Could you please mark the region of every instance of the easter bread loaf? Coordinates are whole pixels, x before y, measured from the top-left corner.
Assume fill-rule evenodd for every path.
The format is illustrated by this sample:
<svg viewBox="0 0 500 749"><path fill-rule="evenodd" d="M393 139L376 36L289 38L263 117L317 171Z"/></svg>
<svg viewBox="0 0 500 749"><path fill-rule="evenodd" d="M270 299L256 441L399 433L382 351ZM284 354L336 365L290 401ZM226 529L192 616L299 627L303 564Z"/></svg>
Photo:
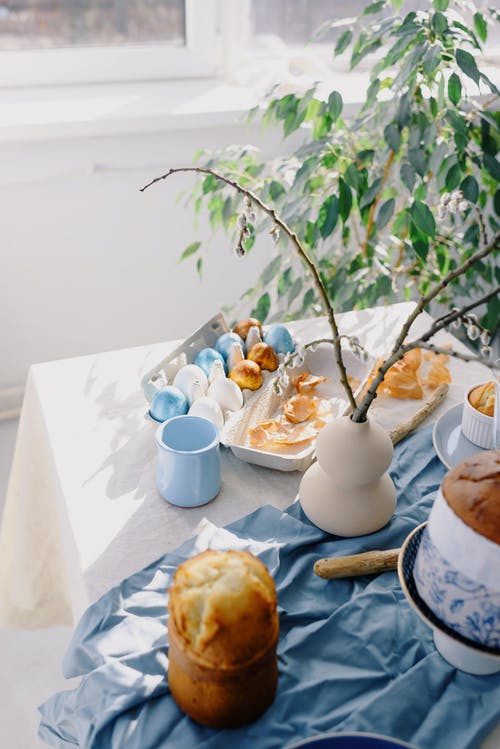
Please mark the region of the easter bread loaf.
<svg viewBox="0 0 500 749"><path fill-rule="evenodd" d="M500 450L491 450L479 452L451 469L443 481L442 491L448 505L462 521L479 534L500 545Z"/></svg>
<svg viewBox="0 0 500 749"><path fill-rule="evenodd" d="M189 559L177 568L169 595L169 685L173 696L179 706L196 721L214 727L234 727L254 720L269 706L274 697L277 680L276 646L279 629L276 592L273 580L263 563L249 552L207 550Z"/></svg>

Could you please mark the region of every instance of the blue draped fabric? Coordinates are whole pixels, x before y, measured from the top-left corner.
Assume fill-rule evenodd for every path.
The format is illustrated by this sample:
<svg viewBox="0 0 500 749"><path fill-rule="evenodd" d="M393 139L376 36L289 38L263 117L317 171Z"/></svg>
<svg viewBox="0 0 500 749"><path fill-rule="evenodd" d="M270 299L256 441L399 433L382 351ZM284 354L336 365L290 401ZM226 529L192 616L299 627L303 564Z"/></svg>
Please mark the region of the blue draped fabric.
<svg viewBox="0 0 500 749"><path fill-rule="evenodd" d="M445 470L435 455L428 427L397 445L391 470L398 494L397 510L389 525L373 535L350 539L334 538L310 524L296 502L284 513L268 505L223 529L205 528L200 535L127 579L91 606L78 624L63 664L66 677L82 676L78 688L55 695L41 707L40 737L53 746L63 748L78 746L87 749L215 749L234 745L241 749L277 749L303 737L331 731L372 731L405 740L422 749L473 749L500 719L500 675L478 677L459 672L445 662L435 650L430 629L416 616L402 593L395 571L372 577L325 581L312 574L313 563L321 557L400 547L410 530L426 519ZM274 578L278 592L281 631L278 650L280 678L275 702L259 720L241 729L220 731L197 725L178 709L169 692L166 674L168 669L167 592L178 563L206 547L248 549L264 561Z"/></svg>

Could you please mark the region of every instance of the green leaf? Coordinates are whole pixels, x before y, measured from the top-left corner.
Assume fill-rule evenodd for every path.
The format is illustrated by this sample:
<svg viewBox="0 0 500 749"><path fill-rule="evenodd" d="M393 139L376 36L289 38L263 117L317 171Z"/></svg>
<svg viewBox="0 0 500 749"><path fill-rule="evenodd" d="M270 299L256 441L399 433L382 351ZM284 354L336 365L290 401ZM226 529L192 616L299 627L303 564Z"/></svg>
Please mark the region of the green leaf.
<svg viewBox="0 0 500 749"><path fill-rule="evenodd" d="M461 81L459 77L456 73L452 73L448 81L448 97L452 103L456 106L461 98L462 88Z"/></svg>
<svg viewBox="0 0 500 749"><path fill-rule="evenodd" d="M320 208L317 222L322 238L325 239L331 234L335 227L338 219L339 211L339 201L336 195L332 195L324 202Z"/></svg>
<svg viewBox="0 0 500 749"><path fill-rule="evenodd" d="M325 138L329 134L331 127L332 122L330 114L327 111L325 114L317 118L314 123L312 132L312 136L314 140L319 140Z"/></svg>
<svg viewBox="0 0 500 749"><path fill-rule="evenodd" d="M426 155L423 150L419 149L413 149L408 151L408 157L412 166L419 175L423 177L426 173L427 169L427 159Z"/></svg>
<svg viewBox="0 0 500 749"><path fill-rule="evenodd" d="M273 201L277 200L281 195L285 194L285 188L278 182L273 179L269 185L269 195Z"/></svg>
<svg viewBox="0 0 500 749"><path fill-rule="evenodd" d="M461 180L462 175L462 171L459 164L457 163L451 167L447 173L445 181L445 186L447 191L449 192L453 191L457 187Z"/></svg>
<svg viewBox="0 0 500 749"><path fill-rule="evenodd" d="M370 205L373 201L378 193L382 181L380 177L374 181L370 187L364 194L360 202L360 210Z"/></svg>
<svg viewBox="0 0 500 749"><path fill-rule="evenodd" d="M318 99L313 98L308 105L306 111L306 120L309 121L314 120L321 115L322 115L325 110L325 106L324 102Z"/></svg>
<svg viewBox="0 0 500 749"><path fill-rule="evenodd" d="M183 252L179 260L179 262L181 262L192 255L198 251L201 246L201 242L200 241L196 241L192 243L191 243Z"/></svg>
<svg viewBox="0 0 500 749"><path fill-rule="evenodd" d="M401 165L400 172L401 179L404 185L406 186L410 193L412 193L415 183L416 176L414 168L410 164L405 162Z"/></svg>
<svg viewBox="0 0 500 749"><path fill-rule="evenodd" d="M436 257L439 270L442 275L446 275L448 273L450 264L450 258L448 250L445 245L437 245L436 250Z"/></svg>
<svg viewBox="0 0 500 749"><path fill-rule="evenodd" d="M429 248L429 244L428 240L426 236L420 232L412 221L410 224L410 237L415 253L424 261L426 260Z"/></svg>
<svg viewBox="0 0 500 749"><path fill-rule="evenodd" d="M398 107L397 116L397 120L399 128L402 129L408 122L410 118L410 102L408 94L404 94L400 99Z"/></svg>
<svg viewBox="0 0 500 749"><path fill-rule="evenodd" d="M341 113L343 108L343 102L342 97L339 92L334 91L329 94L328 100L327 107L333 122L337 120Z"/></svg>
<svg viewBox="0 0 500 749"><path fill-rule="evenodd" d="M412 240L412 244L416 254L424 261L426 261L429 249L429 244L427 240L421 235L416 235Z"/></svg>
<svg viewBox="0 0 500 749"><path fill-rule="evenodd" d="M291 277L291 272L292 274L291 268L287 268L283 273L280 278L278 282L277 287L278 296L280 297L284 295L290 287L292 282Z"/></svg>
<svg viewBox="0 0 500 749"><path fill-rule="evenodd" d="M304 296L301 312L304 313L311 307L315 299L315 293L313 289L309 288Z"/></svg>
<svg viewBox="0 0 500 749"><path fill-rule="evenodd" d="M288 293L288 305L292 304L297 298L301 291L303 284L303 280L300 276L294 280L294 281Z"/></svg>
<svg viewBox="0 0 500 749"><path fill-rule="evenodd" d="M280 119L284 119L288 116L290 112L296 111L297 103L297 97L293 94L287 94L279 100L276 109L276 116Z"/></svg>
<svg viewBox="0 0 500 749"><path fill-rule="evenodd" d="M213 192L217 188L218 182L217 178L210 174L204 178L202 185L202 190L203 194L208 194L206 193Z"/></svg>
<svg viewBox="0 0 500 749"><path fill-rule="evenodd" d="M380 78L375 78L370 84L367 90L365 104L364 106L367 107L371 105L375 101L381 86Z"/></svg>
<svg viewBox="0 0 500 749"><path fill-rule="evenodd" d="M351 162L347 168L344 175L346 183L350 185L353 189L358 190L360 183L360 176L357 165Z"/></svg>
<svg viewBox="0 0 500 749"><path fill-rule="evenodd" d="M455 131L465 138L467 139L468 133L467 124L463 116L456 111L449 108L446 113L446 120L451 124Z"/></svg>
<svg viewBox="0 0 500 749"><path fill-rule="evenodd" d="M317 223L312 221L308 221L306 227L304 238L307 244L311 247L315 247L317 242L318 234L318 228Z"/></svg>
<svg viewBox="0 0 500 749"><path fill-rule="evenodd" d="M487 38L487 24L482 14L478 12L474 13L473 21L475 30L478 36L482 42L485 42Z"/></svg>
<svg viewBox="0 0 500 749"><path fill-rule="evenodd" d="M384 132L384 137L390 149L395 152L399 150L401 142L401 138L399 129L392 123L385 127Z"/></svg>
<svg viewBox="0 0 500 749"><path fill-rule="evenodd" d="M440 45L434 45L428 49L423 58L422 62L422 66L424 71L426 75L430 77L438 66L441 61L442 57L442 50Z"/></svg>
<svg viewBox="0 0 500 749"><path fill-rule="evenodd" d="M281 264L282 260L282 256L278 254L266 267L262 273L262 276L261 276L263 284L266 285L270 283L275 277L279 271Z"/></svg>
<svg viewBox="0 0 500 749"><path fill-rule="evenodd" d="M380 37L366 42L366 36L362 33L354 45L350 64L351 70L367 55L375 51L382 46L382 41Z"/></svg>
<svg viewBox="0 0 500 749"><path fill-rule="evenodd" d="M352 207L352 195L350 187L346 184L342 178L339 178L339 212L344 223L348 217Z"/></svg>
<svg viewBox="0 0 500 749"><path fill-rule="evenodd" d="M476 203L478 199L479 195L479 187L476 179L471 175L467 175L463 180L460 185L460 189L463 193L465 198L472 203Z"/></svg>
<svg viewBox="0 0 500 749"><path fill-rule="evenodd" d="M448 28L448 23L445 15L438 10L432 17L432 26L434 30L437 34L443 34Z"/></svg>
<svg viewBox="0 0 500 749"><path fill-rule="evenodd" d="M411 217L414 224L421 233L432 238L435 236L436 228L434 217L427 205L419 201L414 201L411 207Z"/></svg>
<svg viewBox="0 0 500 749"><path fill-rule="evenodd" d="M376 0L366 7L361 15L364 16L371 14L375 14L379 12L387 5L386 0Z"/></svg>
<svg viewBox="0 0 500 749"><path fill-rule="evenodd" d="M202 277L203 261L202 257L198 258L196 264L196 268L198 275L201 280Z"/></svg>
<svg viewBox="0 0 500 749"><path fill-rule="evenodd" d="M483 156L483 164L485 168L489 173L496 181L500 181L500 162L494 157L489 154L485 153Z"/></svg>
<svg viewBox="0 0 500 749"><path fill-rule="evenodd" d="M500 189L498 189L495 193L493 201L495 211L498 216L500 216Z"/></svg>
<svg viewBox="0 0 500 749"><path fill-rule="evenodd" d="M337 56L342 54L350 44L353 35L351 29L347 29L341 33L336 42L334 50L334 55Z"/></svg>
<svg viewBox="0 0 500 749"><path fill-rule="evenodd" d="M444 11L448 8L449 2L449 0L433 0L433 5L435 10L440 11Z"/></svg>
<svg viewBox="0 0 500 749"><path fill-rule="evenodd" d="M461 49L457 49L455 55L456 62L462 71L478 85L479 85L480 73L474 58L469 52Z"/></svg>
<svg viewBox="0 0 500 749"><path fill-rule="evenodd" d="M266 291L258 300L256 308L251 312L251 316L256 318L263 323L266 320L271 304L270 296Z"/></svg>
<svg viewBox="0 0 500 749"><path fill-rule="evenodd" d="M390 198L381 205L376 218L375 223L378 230L382 230L387 224L391 218L394 212L395 204L394 198Z"/></svg>
<svg viewBox="0 0 500 749"><path fill-rule="evenodd" d="M299 113L295 111L290 112L285 119L284 126L284 136L287 137L293 132L298 129L303 122L305 118L306 110L304 109Z"/></svg>

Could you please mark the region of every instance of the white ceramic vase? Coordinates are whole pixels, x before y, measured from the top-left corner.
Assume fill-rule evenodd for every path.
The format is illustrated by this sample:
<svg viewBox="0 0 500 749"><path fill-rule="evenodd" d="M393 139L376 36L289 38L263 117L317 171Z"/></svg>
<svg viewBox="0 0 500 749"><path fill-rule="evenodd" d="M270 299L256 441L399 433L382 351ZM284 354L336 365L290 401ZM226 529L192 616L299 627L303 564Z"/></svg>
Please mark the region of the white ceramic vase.
<svg viewBox="0 0 500 749"><path fill-rule="evenodd" d="M373 421L353 422L349 415L335 420L323 428L317 440L316 452L317 460L305 473L300 484L299 495L302 508L309 519L321 529L339 536L349 537L373 533L388 523L396 507L396 491L391 478L386 472L392 458L393 446L389 435Z"/></svg>

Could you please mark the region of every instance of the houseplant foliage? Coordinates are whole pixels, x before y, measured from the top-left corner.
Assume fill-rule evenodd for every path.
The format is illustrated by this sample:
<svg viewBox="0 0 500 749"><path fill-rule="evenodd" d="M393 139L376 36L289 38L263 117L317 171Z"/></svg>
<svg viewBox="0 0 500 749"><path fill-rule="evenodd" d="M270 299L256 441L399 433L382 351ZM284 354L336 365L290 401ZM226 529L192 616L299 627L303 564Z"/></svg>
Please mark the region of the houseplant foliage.
<svg viewBox="0 0 500 749"><path fill-rule="evenodd" d="M299 144L286 155L266 162L252 146L232 147L219 153L199 153L198 164L231 177L270 204L296 233L320 273L331 304L337 311L418 298L470 257L479 244L486 245L499 229L500 221L500 118L497 88L481 71L476 58L487 38L489 25L498 22L498 14L491 10L484 14L473 8L465 19L458 12L472 3L434 0L426 11L401 13L401 0L380 0L368 4L360 18L346 25L329 24L338 30L333 55L349 55L352 69L377 52L363 106L354 119L344 119L342 96L336 91L321 91L316 85L300 93L271 94L267 102L250 113L250 118L261 114L265 124L281 127L285 140L294 133ZM213 230L222 227L231 234L239 254L250 251L258 234L271 232L269 259L256 286L245 294L245 305L264 322L323 312L319 290L304 271L301 259L283 249L287 240L267 214L250 215L242 235L238 221L242 208L241 195L210 174L204 174L189 197L197 213L207 209ZM450 305L454 300L485 293L500 281L500 268L494 252L443 287L432 303ZM492 330L500 317L498 295L493 295L483 307L482 324ZM197 241L190 244L181 257L194 259L200 275L203 267L203 244ZM455 194L446 216L441 215L448 194Z"/></svg>

